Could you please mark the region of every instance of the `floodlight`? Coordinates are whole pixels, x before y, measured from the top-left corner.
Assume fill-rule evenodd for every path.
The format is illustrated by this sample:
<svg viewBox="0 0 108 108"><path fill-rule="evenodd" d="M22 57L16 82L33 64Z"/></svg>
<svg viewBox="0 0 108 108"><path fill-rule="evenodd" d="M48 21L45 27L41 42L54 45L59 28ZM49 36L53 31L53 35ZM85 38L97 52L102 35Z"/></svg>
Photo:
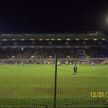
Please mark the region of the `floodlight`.
<svg viewBox="0 0 108 108"><path fill-rule="evenodd" d="M30 39L32 41L35 39Z"/></svg>
<svg viewBox="0 0 108 108"><path fill-rule="evenodd" d="M86 37L84 40L88 40Z"/></svg>
<svg viewBox="0 0 108 108"><path fill-rule="evenodd" d="M23 41L26 39L21 39Z"/></svg>
<svg viewBox="0 0 108 108"><path fill-rule="evenodd" d="M106 40L104 38L101 40Z"/></svg>
<svg viewBox="0 0 108 108"><path fill-rule="evenodd" d="M44 39L39 39L41 41Z"/></svg>
<svg viewBox="0 0 108 108"><path fill-rule="evenodd" d="M62 40L60 38L57 40Z"/></svg>
<svg viewBox="0 0 108 108"><path fill-rule="evenodd" d="M17 39L12 39L14 41Z"/></svg>
<svg viewBox="0 0 108 108"><path fill-rule="evenodd" d="M50 40L55 40L53 39L52 39Z"/></svg>
<svg viewBox="0 0 108 108"><path fill-rule="evenodd" d="M45 40L50 40L48 39L47 39Z"/></svg>
<svg viewBox="0 0 108 108"><path fill-rule="evenodd" d="M80 40L78 38L75 40Z"/></svg>
<svg viewBox="0 0 108 108"><path fill-rule="evenodd" d="M68 37L66 40L70 40Z"/></svg>
<svg viewBox="0 0 108 108"><path fill-rule="evenodd" d="M7 41L7 39L3 39L3 41Z"/></svg>
<svg viewBox="0 0 108 108"><path fill-rule="evenodd" d="M97 38L95 38L94 41L97 41Z"/></svg>

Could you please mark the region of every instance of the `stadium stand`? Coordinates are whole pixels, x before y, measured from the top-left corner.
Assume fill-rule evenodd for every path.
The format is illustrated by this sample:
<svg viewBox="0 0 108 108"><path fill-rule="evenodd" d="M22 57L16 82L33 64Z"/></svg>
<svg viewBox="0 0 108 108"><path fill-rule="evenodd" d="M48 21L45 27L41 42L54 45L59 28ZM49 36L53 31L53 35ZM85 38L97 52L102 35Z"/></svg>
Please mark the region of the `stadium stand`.
<svg viewBox="0 0 108 108"><path fill-rule="evenodd" d="M45 59L40 63L44 63L45 61L46 58L47 60L50 56L53 59L55 56L55 49L57 50L57 54L58 58L62 59L66 59L69 55L71 59L74 58L84 59L93 58L107 58L108 56L108 37L105 35L101 33L97 33L97 32L95 33L75 34L1 34L0 39L0 58L1 60L5 59L9 60L22 59L27 59L30 61L27 63L34 63L29 60L37 59ZM34 62L37 63L39 62ZM37 61L39 60L35 60Z"/></svg>

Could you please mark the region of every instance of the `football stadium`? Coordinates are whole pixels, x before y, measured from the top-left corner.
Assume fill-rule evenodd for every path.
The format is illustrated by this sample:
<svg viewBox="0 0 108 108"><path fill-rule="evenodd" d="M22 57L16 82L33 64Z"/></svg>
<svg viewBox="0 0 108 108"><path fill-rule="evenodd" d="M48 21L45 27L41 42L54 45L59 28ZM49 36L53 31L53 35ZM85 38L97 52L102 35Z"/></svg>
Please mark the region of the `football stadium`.
<svg viewBox="0 0 108 108"><path fill-rule="evenodd" d="M92 107L102 107L100 108L108 107L108 38L107 34L99 32L87 32L83 33L54 33L50 34L46 33L34 34L36 33L28 34L23 33L19 34L0 34L0 108L41 108L62 108L87 107L85 108Z"/></svg>

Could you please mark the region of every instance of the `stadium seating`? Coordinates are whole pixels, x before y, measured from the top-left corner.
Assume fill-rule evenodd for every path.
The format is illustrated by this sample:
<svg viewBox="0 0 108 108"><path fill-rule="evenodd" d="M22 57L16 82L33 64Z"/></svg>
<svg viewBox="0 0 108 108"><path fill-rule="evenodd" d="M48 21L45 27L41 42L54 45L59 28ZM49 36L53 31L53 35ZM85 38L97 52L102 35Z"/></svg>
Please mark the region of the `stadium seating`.
<svg viewBox="0 0 108 108"><path fill-rule="evenodd" d="M8 59L13 57L14 58L24 59L31 58L33 56L35 57L33 58L43 59L48 58L50 56L54 57L55 56L54 52L55 54L54 48L1 48L0 51L0 59ZM97 58L108 57L108 50L105 48L90 48L86 49L82 48L83 49L77 48L57 48L58 58L67 58L65 57L69 56L73 58L86 58L86 56L90 56L92 58Z"/></svg>

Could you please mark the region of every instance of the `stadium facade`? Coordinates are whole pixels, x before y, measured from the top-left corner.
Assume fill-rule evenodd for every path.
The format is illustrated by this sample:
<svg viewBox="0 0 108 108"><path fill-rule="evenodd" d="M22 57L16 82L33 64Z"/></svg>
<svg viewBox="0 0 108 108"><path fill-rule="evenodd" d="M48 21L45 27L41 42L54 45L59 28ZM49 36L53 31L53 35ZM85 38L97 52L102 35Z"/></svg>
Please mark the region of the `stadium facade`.
<svg viewBox="0 0 108 108"><path fill-rule="evenodd" d="M108 54L108 36L102 33L98 32L90 32L86 33L68 33L56 34L58 33L52 34L44 34L46 33L40 34L0 34L0 62L3 63L21 63L23 59L24 64L25 63L49 63L47 62L54 63L50 61L53 59L55 55L55 49L56 49L58 57L59 58L60 58L62 63L70 62L70 63L76 60L80 62L87 63L94 61L100 63L102 63L107 62Z"/></svg>

